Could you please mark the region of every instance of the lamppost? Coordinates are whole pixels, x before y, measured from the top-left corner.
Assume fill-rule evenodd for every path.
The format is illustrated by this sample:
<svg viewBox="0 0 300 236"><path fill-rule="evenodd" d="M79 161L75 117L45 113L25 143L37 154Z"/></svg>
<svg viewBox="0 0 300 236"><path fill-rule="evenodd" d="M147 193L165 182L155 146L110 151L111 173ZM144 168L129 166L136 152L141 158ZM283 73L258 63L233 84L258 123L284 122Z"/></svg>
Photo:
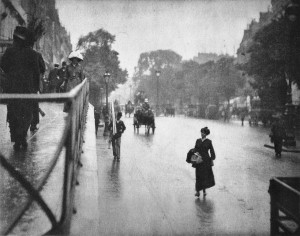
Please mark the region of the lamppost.
<svg viewBox="0 0 300 236"><path fill-rule="evenodd" d="M156 86L157 84L157 91L156 98L157 96L156 105L156 116L160 115L159 114L159 79L161 72L158 70L157 69L155 73L156 75L157 81Z"/></svg>
<svg viewBox="0 0 300 236"><path fill-rule="evenodd" d="M106 71L104 75L105 82L106 88L106 104L105 119L105 126L103 135L106 136L108 132L109 119L108 118L109 111L108 106L108 82L111 74L107 71Z"/></svg>
<svg viewBox="0 0 300 236"><path fill-rule="evenodd" d="M102 98L103 94L103 89L101 86L100 91L100 102L101 112L103 108Z"/></svg>
<svg viewBox="0 0 300 236"><path fill-rule="evenodd" d="M285 140L285 146L296 146L296 141L295 137L294 128L295 108L292 102L292 79L295 75L296 66L300 66L295 64L295 59L293 57L298 49L294 47L295 45L295 37L298 36L299 38L300 8L300 0L292 0L291 3L287 7L285 11L285 15L289 22L290 32L288 44L289 51L288 52L288 64L289 69L288 78L287 101L284 114L286 122L287 130L287 136Z"/></svg>
<svg viewBox="0 0 300 236"><path fill-rule="evenodd" d="M130 89L130 94L129 99L131 102L131 95L132 89L132 85L131 84L129 85Z"/></svg>

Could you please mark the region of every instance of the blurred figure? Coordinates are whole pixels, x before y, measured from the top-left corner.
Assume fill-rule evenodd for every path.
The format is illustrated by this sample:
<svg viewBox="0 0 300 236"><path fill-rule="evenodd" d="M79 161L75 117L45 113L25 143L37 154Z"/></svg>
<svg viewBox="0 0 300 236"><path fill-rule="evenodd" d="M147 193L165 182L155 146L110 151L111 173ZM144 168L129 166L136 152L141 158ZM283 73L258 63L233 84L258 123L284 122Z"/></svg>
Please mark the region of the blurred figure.
<svg viewBox="0 0 300 236"><path fill-rule="evenodd" d="M59 81L57 90L60 92L65 92L65 90L66 90L64 81L66 80L67 73L66 66L67 68L67 64L64 60L62 63L62 67L59 69L58 73Z"/></svg>
<svg viewBox="0 0 300 236"><path fill-rule="evenodd" d="M58 74L59 68L58 70L59 65L58 64L54 64L54 68L50 71L48 78L49 82L49 87L50 93L56 93L57 91L58 84L59 82L59 78Z"/></svg>
<svg viewBox="0 0 300 236"><path fill-rule="evenodd" d="M97 109L94 109L94 113L95 125L95 130L97 136L97 134L100 121L100 112L97 111Z"/></svg>
<svg viewBox="0 0 300 236"><path fill-rule="evenodd" d="M244 122L246 115L246 111L244 110L242 110L240 114L241 121L241 125L244 126Z"/></svg>
<svg viewBox="0 0 300 236"><path fill-rule="evenodd" d="M84 76L83 69L79 63L84 60L81 54L77 51L74 51L70 53L69 57L68 57L71 62L70 64L66 66L66 73L65 84L66 92L68 92L70 91L78 85L84 80ZM70 104L66 104L65 102L64 108L64 112L66 112L69 110L70 106Z"/></svg>
<svg viewBox="0 0 300 236"><path fill-rule="evenodd" d="M28 44L28 38L29 32L27 28L19 26L17 26L13 35L13 46L6 50L2 58L0 66L6 74L8 78L8 85L5 92L8 93L36 93L39 89L39 77L41 73L40 64L40 58L37 52L34 51ZM9 125L11 137L11 141L15 142L14 149L18 150L22 147L27 148L26 136L32 119L33 103L25 100L18 100L16 101L8 102L7 107L7 118Z"/></svg>
<svg viewBox="0 0 300 236"><path fill-rule="evenodd" d="M38 130L39 118L39 117L40 112L42 116L45 116L45 114L39 107L39 106L38 102L33 102L33 116L30 127L30 131L34 131L33 132ZM36 92L37 93L42 93L43 88L42 83L43 85L42 79L43 81L44 74L46 70L45 62L44 61L42 55L38 52L36 51L37 54L39 59L38 62L39 62L40 74L39 76L36 76L36 80L38 77L38 81L35 82L38 84L39 84L39 86ZM29 47L33 48L35 40L34 35L32 31L28 31L28 36L26 40Z"/></svg>
<svg viewBox="0 0 300 236"><path fill-rule="evenodd" d="M286 136L286 132L284 122L280 114L273 115L274 121L272 124L270 138L271 136L271 141L275 142L274 143L274 145L275 153L276 157L281 157L282 148L283 142L283 140Z"/></svg>

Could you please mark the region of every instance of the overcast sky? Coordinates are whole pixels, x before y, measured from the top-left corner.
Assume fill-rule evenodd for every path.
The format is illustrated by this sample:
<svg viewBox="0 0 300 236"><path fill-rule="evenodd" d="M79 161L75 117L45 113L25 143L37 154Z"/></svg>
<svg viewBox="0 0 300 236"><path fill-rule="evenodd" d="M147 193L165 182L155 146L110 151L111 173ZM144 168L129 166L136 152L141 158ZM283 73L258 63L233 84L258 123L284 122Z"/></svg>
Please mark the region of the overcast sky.
<svg viewBox="0 0 300 236"><path fill-rule="evenodd" d="M252 19L258 19L260 12L267 11L271 0L178 0L169 1L161 0L146 1L130 0L111 0L107 1L99 0L57 0L56 5L58 9L61 22L71 34L71 40L74 48L81 35L85 35L89 32L102 28L116 36L116 41L112 47L121 54L119 56L121 63L121 67L128 70L131 75L141 53L161 49L170 49L181 55L185 59L191 59L200 52L204 52L227 53L233 55L239 46L243 36L243 32Z"/></svg>

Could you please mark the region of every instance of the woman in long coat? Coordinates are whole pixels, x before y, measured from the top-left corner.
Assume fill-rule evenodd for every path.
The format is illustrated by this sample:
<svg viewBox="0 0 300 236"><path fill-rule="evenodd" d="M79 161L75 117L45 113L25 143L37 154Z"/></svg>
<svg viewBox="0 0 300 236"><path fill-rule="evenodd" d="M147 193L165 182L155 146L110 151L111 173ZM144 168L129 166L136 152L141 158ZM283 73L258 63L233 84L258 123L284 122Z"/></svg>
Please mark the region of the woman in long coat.
<svg viewBox="0 0 300 236"><path fill-rule="evenodd" d="M79 52L75 51L70 53L69 57L68 57L71 62L66 68L66 91L68 92L74 88L84 80L84 76L82 67L79 63L84 60L83 59L82 55Z"/></svg>
<svg viewBox="0 0 300 236"><path fill-rule="evenodd" d="M193 164L193 166L196 170L196 180L195 189L196 191L195 196L199 197L200 195L200 191L203 190L203 195L206 196L206 189L214 186L215 184L214 175L212 169L213 161L216 158L214 149L211 140L206 138L206 136L210 134L210 130L206 127L205 127L201 129L201 138L196 140L194 151L199 153L202 156L203 162L199 164Z"/></svg>
<svg viewBox="0 0 300 236"><path fill-rule="evenodd" d="M84 80L84 75L82 67L79 63L79 62L83 61L83 58L81 54L77 51L74 51L70 53L69 57L68 57L71 62L66 68L66 76L63 87L66 92L68 92L70 91L78 85ZM65 103L64 108L64 112L68 112L70 105Z"/></svg>

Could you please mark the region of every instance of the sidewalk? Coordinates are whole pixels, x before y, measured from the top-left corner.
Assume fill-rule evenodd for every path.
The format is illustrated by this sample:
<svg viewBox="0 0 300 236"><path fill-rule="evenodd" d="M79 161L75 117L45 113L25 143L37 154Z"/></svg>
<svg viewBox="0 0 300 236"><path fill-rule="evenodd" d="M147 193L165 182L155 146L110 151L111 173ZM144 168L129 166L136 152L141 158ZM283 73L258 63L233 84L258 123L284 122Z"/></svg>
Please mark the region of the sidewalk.
<svg viewBox="0 0 300 236"><path fill-rule="evenodd" d="M295 147L289 146L290 147L283 146L282 152L300 153L300 132L296 130L295 133L296 142L296 146ZM236 118L231 118L229 122L239 125L241 125L241 120ZM264 144L264 147L274 149L274 144L270 142L271 143L268 143ZM245 120L244 122L244 126L249 125L248 120ZM261 126L260 124L259 126Z"/></svg>

